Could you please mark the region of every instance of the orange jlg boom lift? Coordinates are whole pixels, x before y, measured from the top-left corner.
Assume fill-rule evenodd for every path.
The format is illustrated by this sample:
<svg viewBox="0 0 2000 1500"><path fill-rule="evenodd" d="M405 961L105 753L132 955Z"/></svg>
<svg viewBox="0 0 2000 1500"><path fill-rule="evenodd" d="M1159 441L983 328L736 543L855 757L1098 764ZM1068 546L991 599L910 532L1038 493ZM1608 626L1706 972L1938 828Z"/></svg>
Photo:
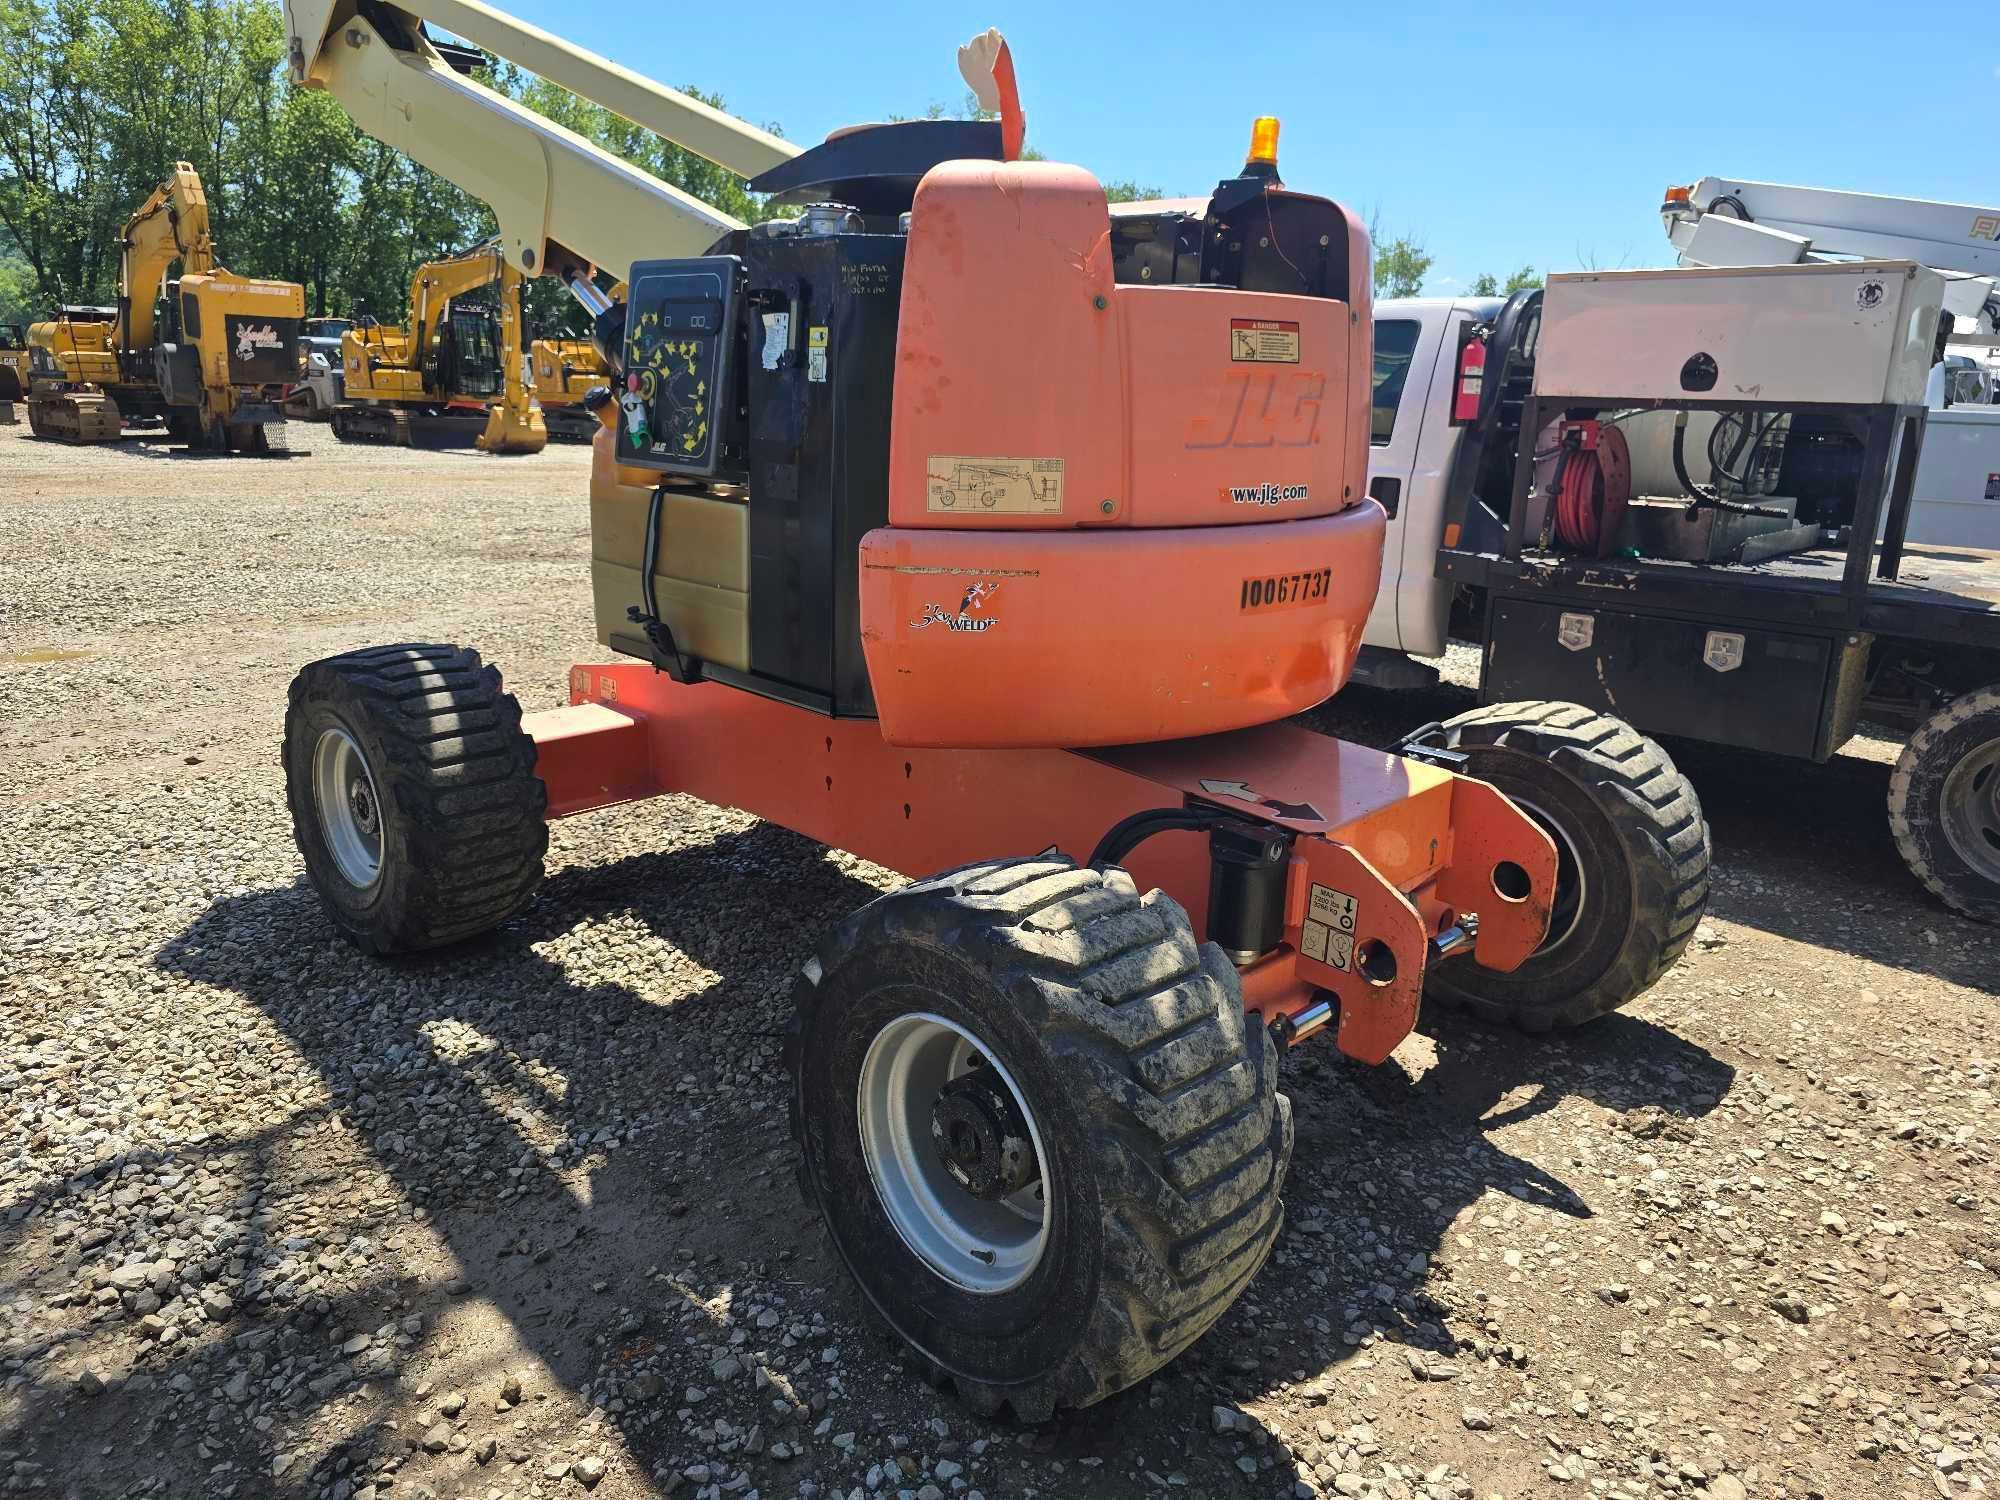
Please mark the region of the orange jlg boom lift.
<svg viewBox="0 0 2000 1500"><path fill-rule="evenodd" d="M521 911L540 881L548 819L673 791L735 806L917 877L827 934L799 977L788 1045L801 1184L873 1310L975 1409L1036 1417L1125 1388L1188 1346L1241 1293L1276 1241L1293 1126L1276 1078L1279 1052L1324 1029L1347 1055L1380 1063L1413 1028L1427 971L1446 962L1505 977L1544 940L1558 868L1551 837L1496 791L1441 764L1341 743L1283 721L1343 686L1377 582L1385 515L1366 495L1371 353L1369 240L1351 212L1280 183L1274 121L1206 201L1111 223L1101 185L1079 167L1020 159L1024 124L1007 47L991 32L961 52L961 70L997 119L862 126L802 152L472 1L290 0L292 66L373 130L494 205L506 251L523 271L563 276L591 310L619 395L594 443L591 568L599 638L625 662L572 669L568 706L526 715L474 651L437 644L365 648L308 665L293 683L284 750L297 841L333 924L383 954L460 942ZM807 208L747 229L476 85L421 17L586 96ZM587 278L598 265L627 280L628 302L608 305Z"/></svg>

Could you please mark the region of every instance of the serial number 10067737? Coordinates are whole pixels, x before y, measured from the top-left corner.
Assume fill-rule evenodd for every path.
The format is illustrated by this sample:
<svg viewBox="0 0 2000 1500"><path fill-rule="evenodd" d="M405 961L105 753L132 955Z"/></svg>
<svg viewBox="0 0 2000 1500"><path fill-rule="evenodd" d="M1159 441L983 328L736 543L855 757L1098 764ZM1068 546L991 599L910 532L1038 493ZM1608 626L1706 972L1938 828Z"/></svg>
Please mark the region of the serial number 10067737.
<svg viewBox="0 0 2000 1500"><path fill-rule="evenodd" d="M1330 588L1331 568L1317 570L1246 578L1241 583L1239 610L1245 612L1297 607L1325 600Z"/></svg>

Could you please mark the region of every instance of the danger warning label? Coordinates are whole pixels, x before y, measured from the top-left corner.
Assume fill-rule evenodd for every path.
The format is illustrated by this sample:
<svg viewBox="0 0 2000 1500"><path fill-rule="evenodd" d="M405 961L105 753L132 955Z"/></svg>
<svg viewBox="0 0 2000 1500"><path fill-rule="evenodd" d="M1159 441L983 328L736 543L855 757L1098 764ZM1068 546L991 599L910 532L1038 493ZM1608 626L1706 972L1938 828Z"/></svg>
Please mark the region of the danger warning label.
<svg viewBox="0 0 2000 1500"><path fill-rule="evenodd" d="M1232 319L1230 325L1230 349L1232 362L1255 362L1298 363L1300 358L1300 326L1297 322L1272 320Z"/></svg>

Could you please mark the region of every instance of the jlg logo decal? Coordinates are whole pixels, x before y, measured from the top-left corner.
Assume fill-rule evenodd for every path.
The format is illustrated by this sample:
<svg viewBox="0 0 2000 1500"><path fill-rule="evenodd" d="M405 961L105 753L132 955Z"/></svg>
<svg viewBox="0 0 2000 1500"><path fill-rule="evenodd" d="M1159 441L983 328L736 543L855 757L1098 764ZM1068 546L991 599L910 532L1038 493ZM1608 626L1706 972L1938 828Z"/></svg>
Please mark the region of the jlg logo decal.
<svg viewBox="0 0 2000 1500"><path fill-rule="evenodd" d="M1307 447L1315 441L1327 377L1320 373L1275 371L1239 374L1222 387L1216 413L1193 418L1183 445L1189 451L1231 448Z"/></svg>

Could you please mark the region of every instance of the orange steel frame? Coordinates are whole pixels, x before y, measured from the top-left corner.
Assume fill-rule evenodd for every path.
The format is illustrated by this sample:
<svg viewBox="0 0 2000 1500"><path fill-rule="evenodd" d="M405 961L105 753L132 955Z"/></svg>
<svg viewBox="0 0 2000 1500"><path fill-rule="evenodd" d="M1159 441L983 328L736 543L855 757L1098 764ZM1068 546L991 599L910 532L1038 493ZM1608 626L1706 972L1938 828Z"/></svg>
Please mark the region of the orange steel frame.
<svg viewBox="0 0 2000 1500"><path fill-rule="evenodd" d="M1361 1061L1381 1063L1414 1026L1433 939L1470 911L1479 917L1474 956L1489 968L1514 969L1545 937L1557 859L1551 839L1492 787L1425 764L1276 723L1176 741L1092 750L895 748L874 721L831 718L722 684L679 684L647 663L572 667L568 706L526 715L553 819L675 791L738 808L915 878L981 859L1058 848L1081 859L1116 822L1136 812L1203 804L1294 833L1285 900L1285 943L1241 974L1246 1006L1268 1023L1301 1015L1329 993L1338 1000L1337 1046ZM1186 908L1200 933L1208 905L1209 859L1206 836L1179 830L1150 837L1122 861L1142 886L1160 886ZM1344 965L1307 956L1310 947L1348 958Z"/></svg>

